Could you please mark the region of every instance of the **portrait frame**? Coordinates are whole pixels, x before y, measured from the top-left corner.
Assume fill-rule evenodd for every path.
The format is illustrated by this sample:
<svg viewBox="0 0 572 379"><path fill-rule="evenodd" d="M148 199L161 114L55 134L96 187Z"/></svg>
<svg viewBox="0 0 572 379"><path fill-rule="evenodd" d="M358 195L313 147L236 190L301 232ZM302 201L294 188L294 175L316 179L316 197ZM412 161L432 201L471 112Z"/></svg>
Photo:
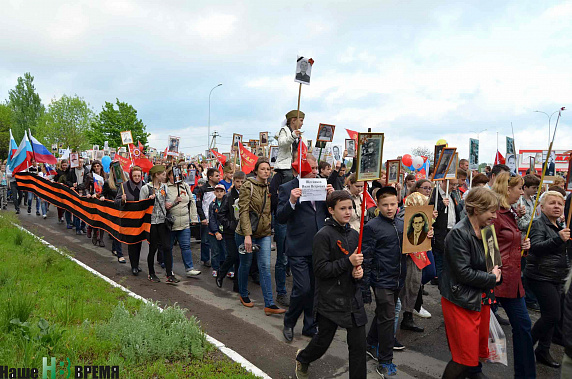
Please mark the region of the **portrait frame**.
<svg viewBox="0 0 572 379"><path fill-rule="evenodd" d="M433 176L431 180L436 181L446 180L446 176L449 170L449 168L456 152L456 148L450 148L444 147L441 151L437 164L434 168Z"/></svg>
<svg viewBox="0 0 572 379"><path fill-rule="evenodd" d="M330 124L326 124L320 123L318 129L318 131L316 141L325 142L332 142L334 137L335 129L335 125Z"/></svg>
<svg viewBox="0 0 572 379"><path fill-rule="evenodd" d="M434 207L431 205L424 205L420 206L411 206L405 207L404 222L404 228L402 248L402 254L418 253L418 252L431 250L431 238L428 238L427 235L431 229L432 223L433 211ZM415 244L415 235L413 222L420 217L423 217L423 227L418 237L417 244Z"/></svg>
<svg viewBox="0 0 572 379"><path fill-rule="evenodd" d="M259 132L259 146L268 146L268 136L269 132Z"/></svg>
<svg viewBox="0 0 572 379"><path fill-rule="evenodd" d="M566 190L571 191L572 191L572 154L570 154L568 165L568 171L566 181Z"/></svg>
<svg viewBox="0 0 572 379"><path fill-rule="evenodd" d="M120 132L120 133L123 146L124 145L134 144L133 143L133 139L131 131L124 131Z"/></svg>
<svg viewBox="0 0 572 379"><path fill-rule="evenodd" d="M324 149L326 146L327 142L323 141L316 141L315 146L315 148L322 149Z"/></svg>
<svg viewBox="0 0 572 379"><path fill-rule="evenodd" d="M382 162L383 156L384 133L358 133L356 177L357 181L375 180L380 179L383 168Z"/></svg>
<svg viewBox="0 0 572 379"><path fill-rule="evenodd" d="M252 149L256 149L258 146L258 140L254 139L249 139L248 146Z"/></svg>
<svg viewBox="0 0 572 379"><path fill-rule="evenodd" d="M241 142L242 144L243 139L243 135L237 133L233 133L233 140L231 144L231 150L238 151L238 142Z"/></svg>
<svg viewBox="0 0 572 379"><path fill-rule="evenodd" d="M94 153L94 155L93 159L95 159L101 161L104 156L104 151L102 150L96 150L92 152Z"/></svg>
<svg viewBox="0 0 572 379"><path fill-rule="evenodd" d="M438 160L439 160L441 151L448 145L435 145L434 156L434 168L438 167L437 166Z"/></svg>
<svg viewBox="0 0 572 379"><path fill-rule="evenodd" d="M313 144L312 146L313 141L311 140L307 140L307 150L308 152L312 152L313 150Z"/></svg>
<svg viewBox="0 0 572 379"><path fill-rule="evenodd" d="M74 153L70 153L69 157L70 165L71 168L75 168L79 167L79 162L80 154L76 152L72 152Z"/></svg>
<svg viewBox="0 0 572 379"><path fill-rule="evenodd" d="M313 58L306 58L302 56L298 56L297 59L296 66L295 79L294 81L301 84L310 85L312 65L313 65Z"/></svg>
<svg viewBox="0 0 572 379"><path fill-rule="evenodd" d="M353 139L345 139L345 150L346 150L348 154L347 157L350 158L354 158L356 154L356 141Z"/></svg>
<svg viewBox="0 0 572 379"><path fill-rule="evenodd" d="M530 156L529 159L529 166L530 166L529 168L533 169L536 173L536 160L534 156Z"/></svg>
<svg viewBox="0 0 572 379"><path fill-rule="evenodd" d="M269 148L269 160L271 168L274 168L278 156L279 146L273 145L272 144Z"/></svg>
<svg viewBox="0 0 572 379"><path fill-rule="evenodd" d="M121 163L118 161L112 161L110 164L110 171L113 170L115 175L115 180L116 184L121 184L124 182L123 179L123 168L121 167Z"/></svg>
<svg viewBox="0 0 572 379"><path fill-rule="evenodd" d="M469 169L472 170L477 170L479 165L479 140L477 139L472 139L471 137L470 141L469 152Z"/></svg>
<svg viewBox="0 0 572 379"><path fill-rule="evenodd" d="M393 160L388 160L386 163L386 185L388 185L401 182L400 181L401 171L401 162L398 158ZM392 172L395 174L392 174L390 179L390 172Z"/></svg>
<svg viewBox="0 0 572 379"><path fill-rule="evenodd" d="M180 137L174 136L169 136L168 139L168 155L174 156L178 156L179 151Z"/></svg>
<svg viewBox="0 0 572 379"><path fill-rule="evenodd" d="M485 252L485 257L487 268L487 272L491 273L495 265L498 265L499 268L502 267L502 263L500 251L497 238L494 224L490 224L492 225L487 226L481 230L481 235L484 248ZM492 237L493 241L493 247L495 251L491 254L489 247L489 241Z"/></svg>
<svg viewBox="0 0 572 379"><path fill-rule="evenodd" d="M450 165L446 174L445 179L456 179L457 177L458 167L459 161L458 154L459 153L455 152L453 159Z"/></svg>

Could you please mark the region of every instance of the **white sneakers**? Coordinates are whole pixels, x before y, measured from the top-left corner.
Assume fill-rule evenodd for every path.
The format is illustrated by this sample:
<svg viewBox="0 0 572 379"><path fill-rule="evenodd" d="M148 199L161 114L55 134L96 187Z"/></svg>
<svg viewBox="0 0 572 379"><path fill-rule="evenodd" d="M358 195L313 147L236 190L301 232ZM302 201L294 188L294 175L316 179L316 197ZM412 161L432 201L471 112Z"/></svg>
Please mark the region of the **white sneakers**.
<svg viewBox="0 0 572 379"><path fill-rule="evenodd" d="M431 318L432 315L425 309L424 309L422 305L419 312L418 312L415 310L413 310L413 314L419 317L424 318Z"/></svg>
<svg viewBox="0 0 572 379"><path fill-rule="evenodd" d="M201 271L197 270L193 268L186 271L186 276L189 277L196 276L201 274Z"/></svg>

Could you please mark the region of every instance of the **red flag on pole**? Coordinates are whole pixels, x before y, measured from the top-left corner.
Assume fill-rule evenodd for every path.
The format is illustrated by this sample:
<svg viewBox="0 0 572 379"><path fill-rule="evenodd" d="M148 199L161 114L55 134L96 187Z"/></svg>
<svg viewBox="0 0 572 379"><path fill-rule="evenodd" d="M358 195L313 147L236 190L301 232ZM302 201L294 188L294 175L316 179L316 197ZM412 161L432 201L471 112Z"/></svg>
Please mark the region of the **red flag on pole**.
<svg viewBox="0 0 572 379"><path fill-rule="evenodd" d="M295 171L299 173L302 178L307 174L312 172L312 169L310 165L307 160L307 147L304 142L300 138L298 146L298 159L292 163L292 167ZM301 166L301 170L299 169Z"/></svg>
<svg viewBox="0 0 572 379"><path fill-rule="evenodd" d="M499 151L497 149L497 155L496 153L494 164L505 164L505 159Z"/></svg>
<svg viewBox="0 0 572 379"><path fill-rule="evenodd" d="M358 138L358 132L352 130L346 129L347 132L350 138L351 139L355 140L356 142Z"/></svg>
<svg viewBox="0 0 572 379"><path fill-rule="evenodd" d="M365 208L366 210L371 208L373 207L377 207L377 203L376 202L368 191L364 191L364 197L365 197L364 201L366 208Z"/></svg>
<svg viewBox="0 0 572 379"><path fill-rule="evenodd" d="M123 171L128 172L130 171L131 163L132 162L128 159L123 157L116 153L113 159L114 160L119 161L123 169Z"/></svg>
<svg viewBox="0 0 572 379"><path fill-rule="evenodd" d="M216 158L220 164L225 165L226 163L227 157L222 154L212 149L211 148L211 152Z"/></svg>
<svg viewBox="0 0 572 379"><path fill-rule="evenodd" d="M246 174L250 173L253 170L258 158L257 156L249 151L243 146L242 142L239 141L239 150L240 154L242 171Z"/></svg>
<svg viewBox="0 0 572 379"><path fill-rule="evenodd" d="M139 147L135 147L133 144L129 144L129 151L134 165L141 167L144 172L148 173L149 171L153 166L152 162L149 161L145 156L142 151Z"/></svg>

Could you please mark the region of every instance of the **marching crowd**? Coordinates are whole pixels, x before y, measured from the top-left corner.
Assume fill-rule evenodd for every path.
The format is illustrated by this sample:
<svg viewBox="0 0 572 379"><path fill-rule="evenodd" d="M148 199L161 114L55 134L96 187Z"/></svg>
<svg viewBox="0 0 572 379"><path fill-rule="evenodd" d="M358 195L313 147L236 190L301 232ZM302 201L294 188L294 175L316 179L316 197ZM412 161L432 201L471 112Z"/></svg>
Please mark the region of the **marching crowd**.
<svg viewBox="0 0 572 379"><path fill-rule="evenodd" d="M536 214L532 214L541 176L532 171L523 177L512 174L507 166L498 164L483 173L470 174L467 160L461 158L456 179L434 182L407 174L402 184L387 186L385 177L368 184L368 193L377 203L366 210L362 231L361 220L365 182L356 181L356 164L344 159L333 166L307 154L311 171L298 173L294 166L300 141L306 142L301 132L304 113L291 111L278 134L279 153L273 170L267 158L259 158L252 172L247 175L230 163L220 170L186 162L160 162L146 173L135 165L119 179L113 169L107 175L98 159L72 169L65 158L59 162L55 173L33 161L28 171L75 189L79 195L122 204L143 199L155 199L148 238L147 277L151 282L161 282L155 271L155 259L164 271L167 284L180 282L173 272L173 246L179 244L187 277L201 274L191 255L191 232L198 229L202 270L208 269L220 289L230 277L241 305L251 308L255 305L249 296L249 276L261 287L266 315L284 314L283 335L286 341L293 341L295 325L302 316L302 334L313 337L307 346L296 353L296 377L308 377L309 365L326 352L338 327L347 329L350 378L366 378L366 357L377 360L377 371L383 378L397 375L392 352L404 348L395 337L398 328L413 332L425 331L412 317L428 318L432 316L423 306L424 284L439 285L448 342L452 357L443 374L444 378L486 378L481 365L489 356L488 345L490 314L501 324L511 326L514 350L514 375L518 378L535 378L537 362L558 369L561 365L549 354L552 342L566 347L560 375L572 378L572 294L566 281L570 271L570 230L565 222L571 199L563 187L564 180L543 191ZM425 237L431 239L431 250L409 254L402 254L403 238L418 238L404 235L403 213L406 206L434 205L433 223ZM3 163L0 172L0 208L6 209L8 192L18 213L23 202L29 214L36 199L36 215L46 218L50 204L30 192L22 193ZM79 235L86 234L96 246L105 247L104 233L64 209L57 209L59 222ZM326 201L300 201L299 177L327 179ZM503 263L488 270L481 229L493 223ZM127 246L132 275L139 275L141 242ZM178 180L174 167L185 173L196 170L196 186ZM121 264L126 263L121 244L112 238L111 251ZM368 326L365 303L375 303L375 316ZM529 310L540 311L540 319L532 326ZM286 276L292 276L292 293L286 291ZM275 262L271 261L272 238L277 252ZM496 313L500 305L506 313L508 321ZM530 219L534 219L528 239L526 235ZM94 177L104 177L102 187ZM358 250L360 230L364 238ZM274 262L274 282L270 273Z"/></svg>

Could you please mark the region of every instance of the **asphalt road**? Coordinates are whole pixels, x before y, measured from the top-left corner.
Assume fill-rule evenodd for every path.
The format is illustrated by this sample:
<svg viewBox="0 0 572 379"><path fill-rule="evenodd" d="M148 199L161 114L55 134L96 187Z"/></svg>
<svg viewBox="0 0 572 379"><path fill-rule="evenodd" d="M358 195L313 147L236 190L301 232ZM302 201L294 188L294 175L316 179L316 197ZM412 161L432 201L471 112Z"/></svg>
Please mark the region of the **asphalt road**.
<svg viewBox="0 0 572 379"><path fill-rule="evenodd" d="M259 285L249 282L250 297L256 303L252 309L241 305L236 294L232 290L232 281L227 279L222 289L217 288L210 269L200 265L199 243L192 243L193 259L195 267L202 270L202 274L194 278L186 279L179 247L174 248L174 272L182 281L176 286L164 284L165 273L159 266L155 266L156 273L164 282L152 283L147 280L147 244L143 243L140 265L144 272L136 277L131 274L129 263L120 265L110 251L111 241L105 236L106 248L96 247L84 236L77 236L74 230L67 230L65 224L58 224L55 209L45 220L30 213L24 213L19 216L22 226L56 246L66 248L79 260L142 296L166 304L178 303L189 310L189 314L197 318L206 332L240 354L273 378L294 378L295 352L306 346L310 339L301 335L301 319L295 329L294 342L286 343L282 335L283 316L266 316L263 311L264 303ZM425 327L425 333L398 331L397 339L407 348L394 354L394 361L398 369L398 378L440 378L450 355L447 344L438 291L435 286L427 285L426 289L430 294L424 298L424 306L433 316L429 319L415 319L419 325ZM310 365L310 378L348 377L347 347L345 340L345 331L339 329L330 348L323 358ZM490 378L514 378L511 327L503 327L508 341L508 366L485 363L483 371ZM538 378L560 378L560 371L538 365ZM375 370L375 361L368 359L368 377L374 378L379 377ZM561 361L563 352L561 347L553 345L551 351L556 360ZM369 320L373 319L374 305L365 305ZM539 317L539 313L531 312L531 318L534 323ZM287 277L287 288L291 289L291 279ZM127 260L127 249L125 245L123 250Z"/></svg>

